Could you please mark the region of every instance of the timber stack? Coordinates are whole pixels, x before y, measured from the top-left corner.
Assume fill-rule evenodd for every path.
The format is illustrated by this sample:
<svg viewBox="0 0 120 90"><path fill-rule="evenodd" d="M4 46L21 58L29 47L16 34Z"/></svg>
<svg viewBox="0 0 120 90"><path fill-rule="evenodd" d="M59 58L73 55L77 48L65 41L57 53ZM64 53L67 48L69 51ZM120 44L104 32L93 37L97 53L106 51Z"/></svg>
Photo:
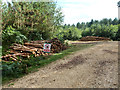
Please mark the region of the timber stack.
<svg viewBox="0 0 120 90"><path fill-rule="evenodd" d="M112 39L104 37L91 36L85 36L87 37L83 37L79 40L82 41L110 41Z"/></svg>
<svg viewBox="0 0 120 90"><path fill-rule="evenodd" d="M8 54L4 56L2 56L2 60L7 61L12 61L10 60L14 61L17 61L18 59L18 57L26 58L30 58L30 55L34 55L35 57L40 56L46 56L54 54L52 53L57 53L61 51L66 49L68 47L66 46L60 42L57 38L55 38L51 40L47 40L33 41L27 42L23 44L24 45L14 43L13 46L10 46L10 50L11 49L9 53L10 54ZM50 53L47 53L43 52L43 49L44 43L50 43L51 45L51 49Z"/></svg>

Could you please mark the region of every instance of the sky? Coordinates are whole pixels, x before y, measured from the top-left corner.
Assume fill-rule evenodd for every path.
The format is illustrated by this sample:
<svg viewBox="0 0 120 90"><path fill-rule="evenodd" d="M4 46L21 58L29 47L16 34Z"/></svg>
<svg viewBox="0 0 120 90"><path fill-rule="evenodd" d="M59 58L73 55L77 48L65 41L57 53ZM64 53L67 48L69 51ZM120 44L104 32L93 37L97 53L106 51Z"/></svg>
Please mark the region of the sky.
<svg viewBox="0 0 120 90"><path fill-rule="evenodd" d="M57 1L58 8L59 7L61 7L64 17L64 23L62 24L76 24L78 22L89 22L92 20L90 19L96 20L100 20L104 18L109 18L107 19L112 18L110 19L118 18L118 11L117 2L120 1L120 0L55 0L53 1ZM8 0L6 1L10 1L12 0Z"/></svg>
<svg viewBox="0 0 120 90"><path fill-rule="evenodd" d="M96 20L100 20L104 18L112 18L110 19L118 18L118 11L117 2L120 1L120 0L57 0L58 7L59 5L62 9L62 11L64 15L64 24L76 24L78 22L88 22L92 20L90 19Z"/></svg>

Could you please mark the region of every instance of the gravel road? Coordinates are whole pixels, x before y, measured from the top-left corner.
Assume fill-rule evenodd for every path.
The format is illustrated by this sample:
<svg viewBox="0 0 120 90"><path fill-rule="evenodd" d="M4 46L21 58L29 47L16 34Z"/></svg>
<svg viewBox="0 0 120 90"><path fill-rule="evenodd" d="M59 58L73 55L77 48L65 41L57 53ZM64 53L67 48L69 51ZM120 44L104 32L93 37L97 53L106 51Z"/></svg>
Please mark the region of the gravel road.
<svg viewBox="0 0 120 90"><path fill-rule="evenodd" d="M3 88L117 88L118 84L118 42L113 41L107 42L106 42L99 44L96 45L86 49L75 52L72 54L62 59L56 61L44 67L39 69L39 71L32 73L29 74L21 78L20 78L13 82L12 81L13 85L7 86L9 85L4 85Z"/></svg>

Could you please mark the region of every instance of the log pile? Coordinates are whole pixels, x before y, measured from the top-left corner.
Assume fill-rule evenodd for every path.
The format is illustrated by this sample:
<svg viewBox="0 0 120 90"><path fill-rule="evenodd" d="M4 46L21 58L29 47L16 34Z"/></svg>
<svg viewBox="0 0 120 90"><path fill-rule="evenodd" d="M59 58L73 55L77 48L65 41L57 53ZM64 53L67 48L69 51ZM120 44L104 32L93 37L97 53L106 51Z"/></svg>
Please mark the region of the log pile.
<svg viewBox="0 0 120 90"><path fill-rule="evenodd" d="M18 44L14 43L16 44L13 44L13 46L10 46L10 50L11 49L9 54L4 56L2 56L2 60L7 61L11 61L9 60L16 61L18 60L18 56L19 56L23 58L28 58L31 56L29 55L34 55L35 57L40 56L45 56L50 55L54 53L57 53L61 51L66 49L67 47L63 44L56 38L53 39L48 41L49 40L34 41L24 43L24 45ZM48 53L43 52L43 49L44 43L47 43L45 42L50 43L51 43L51 51L52 52Z"/></svg>
<svg viewBox="0 0 120 90"><path fill-rule="evenodd" d="M79 40L82 41L110 41L111 39L103 37L91 36L85 36L87 37L83 37Z"/></svg>

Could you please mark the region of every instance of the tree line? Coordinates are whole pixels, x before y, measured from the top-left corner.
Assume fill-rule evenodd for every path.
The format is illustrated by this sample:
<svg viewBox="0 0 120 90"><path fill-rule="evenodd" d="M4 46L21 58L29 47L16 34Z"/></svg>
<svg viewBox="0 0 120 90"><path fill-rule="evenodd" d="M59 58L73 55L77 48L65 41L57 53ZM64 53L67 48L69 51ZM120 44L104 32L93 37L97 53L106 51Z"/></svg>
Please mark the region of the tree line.
<svg viewBox="0 0 120 90"><path fill-rule="evenodd" d="M118 30L118 26L120 26L120 21L116 18L112 20L111 18L109 19L105 18L101 20L93 20L93 19L89 22L80 22L82 23L78 22L75 26L75 24L69 25L71 24L67 24L63 25L63 27L59 30L57 31L55 36L62 40L67 40L65 39L70 40L78 40L82 38L83 37L88 36L92 36L105 37L109 38L113 40L120 40L120 36L119 36L120 34Z"/></svg>

